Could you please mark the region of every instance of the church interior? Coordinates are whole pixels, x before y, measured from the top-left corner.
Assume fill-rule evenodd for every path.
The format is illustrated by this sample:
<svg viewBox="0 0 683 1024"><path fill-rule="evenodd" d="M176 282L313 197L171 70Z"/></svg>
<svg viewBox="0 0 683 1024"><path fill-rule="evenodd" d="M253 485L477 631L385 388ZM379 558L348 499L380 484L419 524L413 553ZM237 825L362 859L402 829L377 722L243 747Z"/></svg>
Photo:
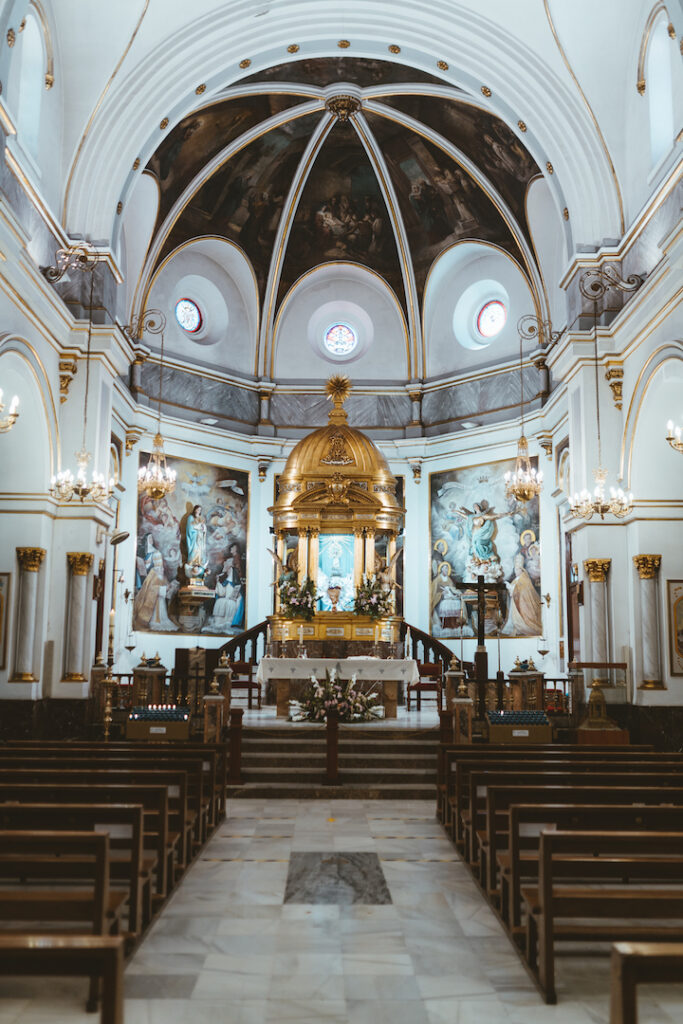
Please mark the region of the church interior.
<svg viewBox="0 0 683 1024"><path fill-rule="evenodd" d="M0 0L0 953L0 1023L255 1024L262 1021L435 1024L672 1024L683 1017L683 13L680 0L519 0L353 0L342 9L330 0L143 0L85 5L77 0Z"/></svg>

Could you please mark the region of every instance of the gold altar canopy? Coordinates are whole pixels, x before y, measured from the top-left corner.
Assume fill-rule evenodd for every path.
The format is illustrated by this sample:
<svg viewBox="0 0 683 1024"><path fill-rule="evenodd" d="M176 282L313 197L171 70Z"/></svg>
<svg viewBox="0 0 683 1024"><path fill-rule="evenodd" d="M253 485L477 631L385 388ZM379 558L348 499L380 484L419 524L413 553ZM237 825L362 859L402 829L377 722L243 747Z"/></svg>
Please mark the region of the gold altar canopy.
<svg viewBox="0 0 683 1024"><path fill-rule="evenodd" d="M316 583L320 596L314 629L309 624L304 633L318 637L335 636L351 639L373 635L353 612L351 588L357 587L363 576L378 573L387 588L395 586L396 539L403 526L405 510L396 499L396 481L382 455L370 438L350 425L343 404L352 388L347 377L334 376L327 383L326 392L332 403L328 425L313 432L299 442L291 452L279 481L279 492L274 506L270 509L280 563L302 583L308 576ZM382 637L391 640L398 639L397 632L385 619L381 625ZM341 568L341 548L346 560ZM326 545L332 549L332 555L326 555ZM336 577L330 565L338 565ZM324 628L325 621L334 632Z"/></svg>

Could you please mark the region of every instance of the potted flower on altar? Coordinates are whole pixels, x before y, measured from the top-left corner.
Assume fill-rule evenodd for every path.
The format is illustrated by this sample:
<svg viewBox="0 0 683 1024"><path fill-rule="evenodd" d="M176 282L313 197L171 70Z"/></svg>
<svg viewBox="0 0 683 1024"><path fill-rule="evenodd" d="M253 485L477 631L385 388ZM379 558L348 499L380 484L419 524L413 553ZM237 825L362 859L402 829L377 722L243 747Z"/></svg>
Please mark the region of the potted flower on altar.
<svg viewBox="0 0 683 1024"><path fill-rule="evenodd" d="M368 576L364 575L361 582L356 591L354 611L358 615L368 616L372 619L384 617L392 614L391 592L385 589L382 582L376 575Z"/></svg>
<svg viewBox="0 0 683 1024"><path fill-rule="evenodd" d="M285 617L303 619L309 621L314 617L317 594L316 585L310 577L306 577L300 587L291 579L282 579L279 585L280 610Z"/></svg>
<svg viewBox="0 0 683 1024"><path fill-rule="evenodd" d="M375 692L364 693L358 689L355 673L346 684L337 679L335 669L326 671L325 681L320 681L312 674L310 684L300 700L290 700L289 705L290 710L289 717L291 721L301 721L324 722L330 710L336 710L340 722L367 721L384 717L384 707L376 703L378 696Z"/></svg>

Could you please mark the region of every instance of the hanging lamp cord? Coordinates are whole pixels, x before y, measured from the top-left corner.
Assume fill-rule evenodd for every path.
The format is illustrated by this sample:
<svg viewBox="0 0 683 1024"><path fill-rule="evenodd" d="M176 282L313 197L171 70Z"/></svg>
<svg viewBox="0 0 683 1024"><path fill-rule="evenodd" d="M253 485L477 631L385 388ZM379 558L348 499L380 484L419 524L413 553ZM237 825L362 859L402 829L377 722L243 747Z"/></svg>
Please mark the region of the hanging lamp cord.
<svg viewBox="0 0 683 1024"><path fill-rule="evenodd" d="M163 328L161 332L160 353L159 376L158 409L158 434L161 433L160 427L161 421L161 404L162 388L163 374L164 352L164 332Z"/></svg>
<svg viewBox="0 0 683 1024"><path fill-rule="evenodd" d="M523 370L523 340L521 332L519 335L520 345L520 401L521 407L521 432L524 436L524 393Z"/></svg>
<svg viewBox="0 0 683 1024"><path fill-rule="evenodd" d="M602 468L601 440L599 397L598 366L598 341L597 330L598 308L597 297L593 302L594 325L594 366L595 388L596 412L597 435L598 445L598 466Z"/></svg>
<svg viewBox="0 0 683 1024"><path fill-rule="evenodd" d="M90 286L90 292L88 318L88 331L86 357L86 379L85 390L84 413L83 442L82 447L85 452L86 445L88 412L89 380L92 332L92 322L94 291L94 275L96 262L95 261L89 271L91 275Z"/></svg>

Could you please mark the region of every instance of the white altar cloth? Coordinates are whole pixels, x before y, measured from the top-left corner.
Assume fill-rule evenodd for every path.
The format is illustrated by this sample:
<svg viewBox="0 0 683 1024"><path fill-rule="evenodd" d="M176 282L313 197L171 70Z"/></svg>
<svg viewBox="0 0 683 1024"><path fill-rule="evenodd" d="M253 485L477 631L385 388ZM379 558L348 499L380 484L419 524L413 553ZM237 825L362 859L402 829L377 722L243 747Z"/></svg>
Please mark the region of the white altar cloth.
<svg viewBox="0 0 683 1024"><path fill-rule="evenodd" d="M365 680L374 682L387 681L399 681L412 684L419 681L418 663L412 659L402 660L361 657L357 658L275 658L263 657L259 663L256 679L262 684L273 679L309 679L314 673L317 679L324 681L326 671L335 668L337 677L347 681L355 673L358 680Z"/></svg>

